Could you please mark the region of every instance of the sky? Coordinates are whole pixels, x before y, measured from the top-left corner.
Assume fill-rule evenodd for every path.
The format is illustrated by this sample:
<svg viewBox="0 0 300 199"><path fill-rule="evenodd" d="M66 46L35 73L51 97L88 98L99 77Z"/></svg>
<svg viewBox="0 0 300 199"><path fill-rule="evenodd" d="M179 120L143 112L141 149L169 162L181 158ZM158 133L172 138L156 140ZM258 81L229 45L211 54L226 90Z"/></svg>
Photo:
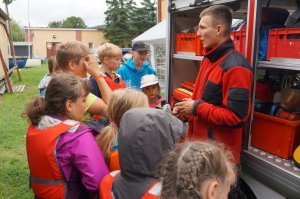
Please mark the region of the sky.
<svg viewBox="0 0 300 199"><path fill-rule="evenodd" d="M88 27L91 27L104 24L105 18L105 12L107 8L105 1L106 0L15 0L8 6L9 12L9 16L18 22L22 26L28 26L30 20L30 27L47 27L49 22L54 21L60 21L67 18L71 16L81 17L85 22ZM1 0L0 3L0 8L5 12L5 6ZM29 21L28 18L28 1L29 1ZM137 4L140 0L136 0Z"/></svg>

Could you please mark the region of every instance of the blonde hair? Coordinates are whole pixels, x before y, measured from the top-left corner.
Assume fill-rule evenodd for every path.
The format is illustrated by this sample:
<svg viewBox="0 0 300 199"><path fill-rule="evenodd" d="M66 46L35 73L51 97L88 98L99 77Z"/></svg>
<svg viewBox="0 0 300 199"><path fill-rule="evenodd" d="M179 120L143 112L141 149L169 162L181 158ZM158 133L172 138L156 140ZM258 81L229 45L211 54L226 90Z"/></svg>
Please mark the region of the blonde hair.
<svg viewBox="0 0 300 199"><path fill-rule="evenodd" d="M111 58L114 57L120 56L122 55L122 51L117 45L110 43L103 43L105 44L101 44L98 48L98 56L100 61L103 62L104 58L107 57Z"/></svg>
<svg viewBox="0 0 300 199"><path fill-rule="evenodd" d="M69 62L73 61L78 64L81 58L86 56L90 54L90 52L88 48L81 42L77 41L68 41L70 42L63 43L58 46L56 53L56 64L58 72L59 70L59 69L65 72L68 72L69 69L68 68Z"/></svg>
<svg viewBox="0 0 300 199"><path fill-rule="evenodd" d="M233 162L234 158L231 152L225 149L223 145L213 142L196 141L198 142L189 142L182 144L177 144L175 148L167 155L163 162L161 172L163 179L161 195L161 199L199 199L203 198L200 192L203 186L208 180L213 179L217 180L222 185L229 183L234 184L236 180L236 169Z"/></svg>
<svg viewBox="0 0 300 199"><path fill-rule="evenodd" d="M98 145L101 150L107 165L109 164L110 154L112 150L117 137L117 128L119 127L121 119L124 113L129 110L133 108L144 107L148 107L148 99L146 95L140 91L126 88L128 89L123 89L115 90L112 95L105 111L106 114L110 120L111 124L107 127L105 127L97 137L97 141Z"/></svg>

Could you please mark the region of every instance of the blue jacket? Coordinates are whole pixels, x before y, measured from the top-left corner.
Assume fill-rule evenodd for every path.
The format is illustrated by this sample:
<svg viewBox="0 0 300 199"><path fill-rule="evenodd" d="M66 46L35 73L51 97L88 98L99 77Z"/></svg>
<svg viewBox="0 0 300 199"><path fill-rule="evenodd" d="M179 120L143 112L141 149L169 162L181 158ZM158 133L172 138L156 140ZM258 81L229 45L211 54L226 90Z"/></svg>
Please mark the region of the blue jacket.
<svg viewBox="0 0 300 199"><path fill-rule="evenodd" d="M150 63L146 61L140 69L136 69L133 63L133 59L131 57L126 63L119 68L117 72L122 78L126 84L126 87L140 89L141 82L141 78L145 75L148 74L152 74L156 75L156 73L152 67L148 64Z"/></svg>

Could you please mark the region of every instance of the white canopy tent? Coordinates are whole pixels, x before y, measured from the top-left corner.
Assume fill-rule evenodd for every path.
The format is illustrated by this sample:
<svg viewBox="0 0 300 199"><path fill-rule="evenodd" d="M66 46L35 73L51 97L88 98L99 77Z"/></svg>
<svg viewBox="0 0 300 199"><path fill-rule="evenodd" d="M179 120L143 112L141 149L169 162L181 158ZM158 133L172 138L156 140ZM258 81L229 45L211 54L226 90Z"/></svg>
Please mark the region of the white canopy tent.
<svg viewBox="0 0 300 199"><path fill-rule="evenodd" d="M166 20L164 20L162 21L146 31L132 40L133 44L134 43L138 41L142 41L148 44L165 44L166 42Z"/></svg>
<svg viewBox="0 0 300 199"><path fill-rule="evenodd" d="M153 66L157 73L158 78L160 83L161 89L162 92L165 93L165 88L166 66L166 34L167 24L166 20L162 21L146 31L132 40L132 43L139 42L137 41L142 41L150 45L150 54L149 52L151 65Z"/></svg>

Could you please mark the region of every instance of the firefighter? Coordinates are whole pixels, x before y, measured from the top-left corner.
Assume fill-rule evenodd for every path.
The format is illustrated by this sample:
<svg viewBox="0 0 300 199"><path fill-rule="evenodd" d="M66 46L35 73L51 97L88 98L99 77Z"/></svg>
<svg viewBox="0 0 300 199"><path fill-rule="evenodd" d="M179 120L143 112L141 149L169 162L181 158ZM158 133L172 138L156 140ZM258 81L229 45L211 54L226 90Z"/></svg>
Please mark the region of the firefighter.
<svg viewBox="0 0 300 199"><path fill-rule="evenodd" d="M245 57L234 49L234 45L230 37L230 33L232 18L232 11L229 7L222 5L215 5L205 9L201 12L199 26L197 34L201 39L204 49L205 55L200 65L200 69L195 84L195 88L191 99L187 99L182 102L176 103L172 114L183 120L189 120L189 128L187 136L187 140L208 139L215 140L224 143L233 153L235 157L235 162L239 164L242 141L242 135L243 127L250 113L251 99L251 90L253 79L251 68Z"/></svg>

